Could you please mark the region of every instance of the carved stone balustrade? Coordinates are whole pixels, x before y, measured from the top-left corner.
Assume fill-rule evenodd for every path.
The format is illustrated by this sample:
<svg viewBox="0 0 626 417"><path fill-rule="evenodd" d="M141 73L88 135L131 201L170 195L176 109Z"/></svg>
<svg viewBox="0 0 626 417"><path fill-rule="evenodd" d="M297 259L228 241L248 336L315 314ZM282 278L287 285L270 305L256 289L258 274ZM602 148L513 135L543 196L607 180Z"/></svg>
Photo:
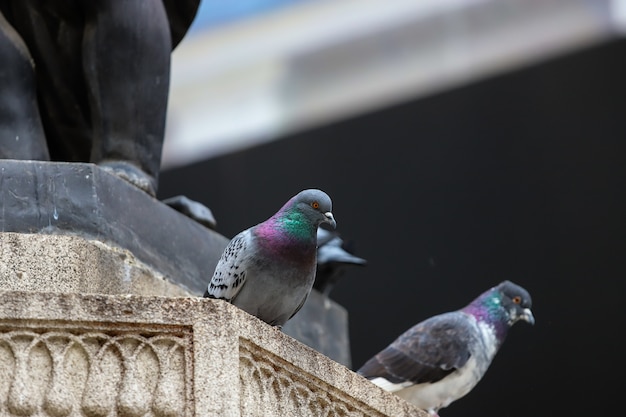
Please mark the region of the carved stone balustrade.
<svg viewBox="0 0 626 417"><path fill-rule="evenodd" d="M427 416L422 412L401 399L382 390L346 368L231 305L219 300L184 297L175 298L155 296L47 293L23 291L0 291L0 416L71 417L149 417L200 416L204 417L305 416L368 416Z"/></svg>

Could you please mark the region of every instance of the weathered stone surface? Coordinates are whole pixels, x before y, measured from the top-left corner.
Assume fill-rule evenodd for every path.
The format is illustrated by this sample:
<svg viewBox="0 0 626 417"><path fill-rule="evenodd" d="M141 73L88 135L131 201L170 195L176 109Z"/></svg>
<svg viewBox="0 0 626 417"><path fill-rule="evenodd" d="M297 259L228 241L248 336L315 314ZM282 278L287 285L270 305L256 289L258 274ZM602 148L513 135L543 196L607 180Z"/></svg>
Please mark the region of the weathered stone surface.
<svg viewBox="0 0 626 417"><path fill-rule="evenodd" d="M351 371L231 305L221 301L198 298L178 298L85 294L69 294L14 291L0 291L0 416L161 416L244 417L265 416L427 416L391 393L385 392Z"/></svg>
<svg viewBox="0 0 626 417"><path fill-rule="evenodd" d="M188 291L168 280L161 274L140 261L127 250L95 240L76 235L61 235L6 233L0 233L0 289L58 292L72 292L118 294L130 294L176 296L190 295Z"/></svg>
<svg viewBox="0 0 626 417"><path fill-rule="evenodd" d="M99 240L129 250L137 259L158 271L168 279L196 294L202 294L228 239L206 228L144 192L93 164L33 161L0 160L0 232L63 234L70 233Z"/></svg>
<svg viewBox="0 0 626 417"><path fill-rule="evenodd" d="M322 353L345 366L351 367L351 359L349 337L348 313L346 309L318 291L313 289L301 310L283 326L283 332L295 338L310 347Z"/></svg>

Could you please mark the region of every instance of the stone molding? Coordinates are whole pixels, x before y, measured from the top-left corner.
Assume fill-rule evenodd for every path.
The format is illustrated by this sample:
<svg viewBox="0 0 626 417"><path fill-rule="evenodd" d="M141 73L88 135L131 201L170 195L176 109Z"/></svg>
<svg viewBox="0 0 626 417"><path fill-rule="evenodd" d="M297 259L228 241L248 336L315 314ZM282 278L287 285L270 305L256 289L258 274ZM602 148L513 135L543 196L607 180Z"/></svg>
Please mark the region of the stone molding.
<svg viewBox="0 0 626 417"><path fill-rule="evenodd" d="M69 417L147 417L200 416L205 417L312 416L428 416L403 400L382 390L348 369L231 305L222 301L197 298L173 298L153 296L48 293L20 291L0 291L0 416Z"/></svg>
<svg viewBox="0 0 626 417"><path fill-rule="evenodd" d="M172 332L165 330L139 334L135 331L108 328L90 329L80 326L63 325L58 327L51 323L34 326L18 322L18 326L5 326L0 334L0 357L8 374L0 385L5 408L9 415L24 416L42 414L56 417L75 415L98 416L108 417L115 410L118 415L143 416L150 412L155 416L181 416L187 414L185 408L191 396L188 380L190 358L186 357L189 351L191 332Z"/></svg>

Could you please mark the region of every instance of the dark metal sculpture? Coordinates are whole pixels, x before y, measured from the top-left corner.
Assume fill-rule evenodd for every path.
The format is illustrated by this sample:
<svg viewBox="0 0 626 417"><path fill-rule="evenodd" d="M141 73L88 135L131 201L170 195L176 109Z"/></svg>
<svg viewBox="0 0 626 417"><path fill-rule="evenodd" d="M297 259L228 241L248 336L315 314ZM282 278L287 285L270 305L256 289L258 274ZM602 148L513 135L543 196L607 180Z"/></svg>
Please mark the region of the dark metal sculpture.
<svg viewBox="0 0 626 417"><path fill-rule="evenodd" d="M168 92L171 51L183 37L195 16L200 0L0 0L0 158L96 163L154 196L158 185Z"/></svg>

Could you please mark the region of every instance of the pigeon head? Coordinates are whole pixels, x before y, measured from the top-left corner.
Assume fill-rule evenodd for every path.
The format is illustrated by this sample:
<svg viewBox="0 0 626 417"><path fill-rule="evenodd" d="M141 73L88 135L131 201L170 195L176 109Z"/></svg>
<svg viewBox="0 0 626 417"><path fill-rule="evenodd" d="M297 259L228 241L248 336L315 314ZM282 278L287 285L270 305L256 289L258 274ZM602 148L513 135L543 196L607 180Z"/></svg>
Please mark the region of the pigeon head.
<svg viewBox="0 0 626 417"><path fill-rule="evenodd" d="M316 245L316 233L318 226L322 223L327 223L336 228L336 223L331 211L332 205L330 197L322 191L315 189L309 189L301 192L293 197L275 214L269 219L255 227L254 234L262 240L262 244L273 250L298 250L315 251Z"/></svg>
<svg viewBox="0 0 626 417"><path fill-rule="evenodd" d="M490 289L482 294L466 307L464 311L475 316L478 320L494 326L499 339L503 340L506 335L508 329L517 322L522 320L534 325L535 320L531 310L532 302L531 297L527 290L509 281L503 281L498 285Z"/></svg>
<svg viewBox="0 0 626 417"><path fill-rule="evenodd" d="M289 200L275 216L285 224L294 226L303 225L313 225L316 231L318 226L322 223L326 223L335 229L336 223L332 213L332 202L329 196L323 191L316 189L308 189L302 191Z"/></svg>
<svg viewBox="0 0 626 417"><path fill-rule="evenodd" d="M531 310L532 304L532 300L530 294L524 288L509 281L504 281L495 288L501 293L501 303L503 308L507 310L508 314L508 323L510 326L520 320L524 320L534 326L535 320Z"/></svg>

